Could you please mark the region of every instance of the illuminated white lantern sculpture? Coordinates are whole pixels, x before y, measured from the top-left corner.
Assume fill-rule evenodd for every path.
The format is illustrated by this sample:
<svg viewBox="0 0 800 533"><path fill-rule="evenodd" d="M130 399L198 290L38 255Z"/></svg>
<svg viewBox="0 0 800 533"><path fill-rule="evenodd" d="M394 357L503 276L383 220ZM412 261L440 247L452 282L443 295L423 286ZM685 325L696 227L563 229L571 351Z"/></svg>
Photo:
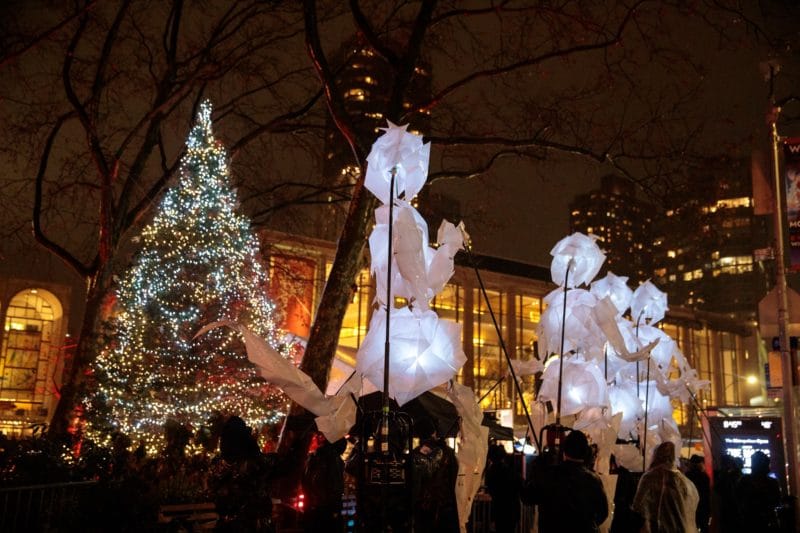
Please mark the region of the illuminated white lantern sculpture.
<svg viewBox="0 0 800 533"><path fill-rule="evenodd" d="M408 125L400 126L388 122L388 128L381 128L384 132L375 142L367 158L367 168L364 185L370 191L384 204L388 204L391 199L403 198L409 201L421 190L427 178L430 152L430 143L423 143L421 136L406 132ZM393 171L395 175L395 189L401 193L397 194L390 190L391 178Z"/></svg>
<svg viewBox="0 0 800 533"><path fill-rule="evenodd" d="M633 291L628 287L627 282L628 278L623 276L617 276L609 271L604 278L591 282L590 292L599 300L609 297L614 305L619 315L622 315L630 306L633 295Z"/></svg>
<svg viewBox="0 0 800 533"><path fill-rule="evenodd" d="M590 283L598 273L605 259L605 255L596 244L596 236L589 236L576 232L558 242L549 253L554 257L551 263L551 275L553 282L562 287L571 288ZM569 275L566 274L569 267Z"/></svg>
<svg viewBox="0 0 800 533"><path fill-rule="evenodd" d="M673 356L677 351L677 346L674 340L661 329L648 325L640 325L638 332L639 340L646 343L657 342L657 343L650 352L651 357L663 373L668 373L673 360Z"/></svg>
<svg viewBox="0 0 800 533"><path fill-rule="evenodd" d="M408 307L391 310L389 386L389 396L394 398L400 406L419 395L451 379L466 360L460 343L461 324L439 319L433 310L414 314ZM372 318L368 332L357 353L357 371L375 384L383 384L385 329L386 314L377 311Z"/></svg>
<svg viewBox="0 0 800 533"><path fill-rule="evenodd" d="M562 393L562 415L569 415L578 413L586 407L608 407L608 395L606 383L601 371L595 362L587 361L582 356L573 356L563 360ZM539 392L539 399L543 401L557 401L559 378L559 357L553 357L546 363L542 378L543 382Z"/></svg>
<svg viewBox="0 0 800 533"><path fill-rule="evenodd" d="M450 223L444 223L439 232L440 246L435 249L429 245L427 224L409 202L421 189L427 179L430 145L422 143L422 137L406 132L407 126L396 126L390 122L373 146L368 158L365 186L385 204L376 210L376 225L369 239L373 271L378 289L376 298L383 308L373 314L368 333L357 353L357 371L402 405L422 393L451 379L458 371L466 359L461 348L461 325L447 321L440 321L436 313L429 310L429 300L441 291L453 272L453 258L463 243L463 233ZM409 302L408 306L400 309L394 308L395 296L401 296ZM383 374L388 357L388 374Z"/></svg>
<svg viewBox="0 0 800 533"><path fill-rule="evenodd" d="M631 303L631 314L634 321L638 326L641 323L654 325L664 318L667 307L667 295L648 280L643 283L634 291Z"/></svg>
<svg viewBox="0 0 800 533"><path fill-rule="evenodd" d="M622 415L618 435L621 439L626 440L637 437L636 426L638 420L643 416L644 412L642 401L637 397L636 384L632 381L622 381L620 380L610 387L608 391L611 410L612 414L621 413Z"/></svg>
<svg viewBox="0 0 800 533"><path fill-rule="evenodd" d="M602 356L605 337L592 316L593 309L597 302L596 298L588 291L583 289L572 289L567 292L566 299L566 311L564 305L564 289L559 287L544 297L544 301L547 307L542 314L537 330L540 350L546 353L559 353L561 349L562 331L562 323L564 328L563 338L564 342L563 349L564 353L575 352L585 353L589 358L598 358Z"/></svg>

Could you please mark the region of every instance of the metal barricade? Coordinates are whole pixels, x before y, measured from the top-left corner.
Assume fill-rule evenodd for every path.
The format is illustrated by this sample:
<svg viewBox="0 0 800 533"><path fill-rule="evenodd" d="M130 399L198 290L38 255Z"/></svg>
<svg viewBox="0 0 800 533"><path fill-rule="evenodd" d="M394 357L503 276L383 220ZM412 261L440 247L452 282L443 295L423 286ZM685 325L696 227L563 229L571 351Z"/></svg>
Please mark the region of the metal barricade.
<svg viewBox="0 0 800 533"><path fill-rule="evenodd" d="M491 505L491 498L489 494L483 492L479 492L474 499L468 526L468 531L472 533L489 533L494 530L492 528ZM535 507L531 505L526 505L522 504L520 516L517 527L517 533L530 533L534 530L535 511Z"/></svg>
<svg viewBox="0 0 800 533"><path fill-rule="evenodd" d="M0 488L0 532L33 531L57 531L59 526L78 508L78 503L84 491L95 485L96 481L86 481L82 482L73 482Z"/></svg>

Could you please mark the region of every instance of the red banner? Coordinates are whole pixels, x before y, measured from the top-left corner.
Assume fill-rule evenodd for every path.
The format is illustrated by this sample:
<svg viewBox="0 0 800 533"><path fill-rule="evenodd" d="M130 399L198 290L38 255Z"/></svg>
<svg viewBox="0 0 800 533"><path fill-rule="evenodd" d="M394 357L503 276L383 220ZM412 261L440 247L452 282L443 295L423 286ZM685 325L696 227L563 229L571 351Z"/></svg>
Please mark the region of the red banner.
<svg viewBox="0 0 800 533"><path fill-rule="evenodd" d="M271 256L270 275L270 296L275 304L279 315L282 319L280 325L281 329L305 338L309 335L313 305L316 265L313 260L291 255L276 255Z"/></svg>
<svg viewBox="0 0 800 533"><path fill-rule="evenodd" d="M786 196L786 211L790 248L789 252L790 266L791 271L800 271L800 138L787 138L784 142L784 169Z"/></svg>

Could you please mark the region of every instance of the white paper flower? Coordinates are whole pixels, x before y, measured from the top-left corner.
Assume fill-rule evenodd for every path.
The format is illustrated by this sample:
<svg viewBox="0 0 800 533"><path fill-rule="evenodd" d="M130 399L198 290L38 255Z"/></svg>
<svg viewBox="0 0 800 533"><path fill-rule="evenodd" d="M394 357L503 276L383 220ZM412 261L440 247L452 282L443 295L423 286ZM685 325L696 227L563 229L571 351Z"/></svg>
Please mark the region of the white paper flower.
<svg viewBox="0 0 800 533"><path fill-rule="evenodd" d="M628 277L614 275L611 271L604 277L591 283L590 291L598 300L602 300L606 297L609 297L620 315L624 313L630 306L633 294L632 289L627 285Z"/></svg>
<svg viewBox="0 0 800 533"><path fill-rule="evenodd" d="M563 369L561 401L561 416L575 414L588 407L608 407L608 396L607 387L603 376L598 366L593 362L587 362L582 356L573 356L564 359ZM553 357L546 363L542 378L543 382L539 394L539 400L544 401L551 401L556 407L558 397L559 357Z"/></svg>
<svg viewBox="0 0 800 533"><path fill-rule="evenodd" d="M648 421L657 421L663 418L672 418L673 408L669 397L659 392L655 380L649 382L641 382L639 389L639 397L642 402L646 411Z"/></svg>
<svg viewBox="0 0 800 533"><path fill-rule="evenodd" d="M429 311L415 315L407 308L391 309L389 393L401 406L420 394L453 378L466 360L461 345L461 324L439 319L435 312ZM368 332L357 353L357 371L383 390L383 374L385 349L386 313L380 311L373 314Z"/></svg>
<svg viewBox="0 0 800 533"><path fill-rule="evenodd" d="M603 348L605 341L605 337L593 318L592 311L597 302L595 297L588 290L578 289L572 289L567 292L566 317L564 323L564 353L572 351L586 354L590 358L599 358L603 356ZM540 350L545 354L558 353L560 349L562 324L564 305L564 294L563 289L559 288L548 294L544 299L547 306L541 317L537 330Z"/></svg>
<svg viewBox="0 0 800 533"><path fill-rule="evenodd" d="M648 280L641 284L634 292L631 304L631 311L632 317L635 323L644 323L654 325L662 319L663 319L667 310L667 294L661 291L652 283Z"/></svg>
<svg viewBox="0 0 800 533"><path fill-rule="evenodd" d="M430 143L422 143L422 136L406 132L408 125L398 126L388 121L388 128L380 128L385 132L375 141L367 158L367 168L364 185L369 190L384 204L388 204L390 196L395 197L401 196L406 200L410 201L421 189L427 178L430 150ZM400 193L390 195L391 174L395 169L395 190Z"/></svg>
<svg viewBox="0 0 800 533"><path fill-rule="evenodd" d="M641 342L646 343L657 341L657 343L650 352L650 356L660 368L663 373L668 373L672 363L673 355L677 350L677 345L674 340L661 329L648 325L641 325L638 330L638 337Z"/></svg>
<svg viewBox="0 0 800 533"><path fill-rule="evenodd" d="M620 425L618 437L624 440L632 438L636 438L636 421L644 415L643 404L638 398L636 388L636 383L632 381L622 381L620 380L610 387L608 391L612 414L622 413L622 419Z"/></svg>
<svg viewBox="0 0 800 533"><path fill-rule="evenodd" d="M418 212L405 201L398 201L394 210L392 273L392 298L397 297L405 298L411 302L415 310L426 311L431 299L441 292L454 273L454 256L463 246L463 234L456 226L444 220L439 230L442 240L438 248L430 246L427 233L427 224ZM371 257L371 268L376 280L376 299L381 305L386 305L386 288L388 268L388 205L376 209L376 225L369 238Z"/></svg>
<svg viewBox="0 0 800 533"><path fill-rule="evenodd" d="M589 236L576 232L558 242L550 252L553 257L551 264L551 275L553 282L562 287L567 283L568 288L576 287L582 284L589 284L598 273L605 259L605 255L596 244L596 236ZM567 270L569 266L569 275L567 278Z"/></svg>

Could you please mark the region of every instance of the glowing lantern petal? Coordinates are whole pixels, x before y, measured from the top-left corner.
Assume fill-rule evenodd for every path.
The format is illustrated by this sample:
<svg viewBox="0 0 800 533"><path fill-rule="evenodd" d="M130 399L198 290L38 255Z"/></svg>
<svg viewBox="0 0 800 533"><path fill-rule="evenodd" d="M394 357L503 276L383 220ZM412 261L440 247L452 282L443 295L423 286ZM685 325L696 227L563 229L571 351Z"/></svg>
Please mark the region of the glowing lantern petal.
<svg viewBox="0 0 800 533"><path fill-rule="evenodd" d="M590 292L599 300L609 297L613 303L616 309L618 314L622 314L629 308L633 296L633 292L627 284L628 277L621 276L617 276L610 272L603 278L595 281L591 283Z"/></svg>
<svg viewBox="0 0 800 533"><path fill-rule="evenodd" d="M551 264L551 275L553 282L560 286L564 287L567 270L569 266L569 275L567 280L567 288L577 287L582 284L589 284L599 271L605 259L605 255L596 244L596 236L589 236L576 232L558 242L550 252L553 257Z"/></svg>
<svg viewBox="0 0 800 533"><path fill-rule="evenodd" d="M575 356L564 359L563 368L561 415L568 415L575 414L587 407L608 407L608 395L605 380L598 366L592 362L588 362L580 356ZM539 394L539 400L556 402L558 393L559 358L554 356L546 363L542 378L543 382Z"/></svg>
<svg viewBox="0 0 800 533"><path fill-rule="evenodd" d="M639 339L643 342L657 342L657 345L651 350L650 355L663 372L668 372L672 362L673 356L677 350L677 346L674 340L661 329L647 325L639 326L638 335Z"/></svg>
<svg viewBox="0 0 800 533"><path fill-rule="evenodd" d="M401 405L430 389L448 381L455 375L466 360L460 342L461 326L452 322L439 320L433 310L415 314L409 308L391 309L390 346L390 381L388 394ZM378 312L373 315L368 332L357 353L357 371L382 389L385 345L385 313Z"/></svg>
<svg viewBox="0 0 800 533"><path fill-rule="evenodd" d="M592 309L597 303L596 299L589 291L581 289L572 289L567 292L566 315L564 321L564 352L584 353L591 358L600 358L603 354L603 346L605 342L605 336L596 323L592 314ZM541 317L537 331L540 349L544 354L557 353L560 349L562 321L564 306L564 290L560 288L553 291L543 299L547 306Z"/></svg>
<svg viewBox="0 0 800 533"><path fill-rule="evenodd" d="M636 423L639 418L643 417L644 413L643 405L637 395L636 386L635 382L629 381L619 381L610 387L608 391L612 414L621 413L622 417L620 423L618 437L624 440L636 438Z"/></svg>
<svg viewBox="0 0 800 533"><path fill-rule="evenodd" d="M406 132L408 125L400 126L388 122L388 128L380 128L385 132L375 141L367 158L367 169L365 179L365 187L373 193L384 204L389 204L391 172L395 170L395 182L396 190L402 191L402 196L407 200L411 200L421 189L427 179L430 151L430 143L422 143L422 136Z"/></svg>
<svg viewBox="0 0 800 533"><path fill-rule="evenodd" d="M647 324L654 325L662 319L663 319L667 310L667 295L658 289L654 284L649 281L644 281L634 292L631 304L631 313L634 321L638 324L642 320Z"/></svg>

